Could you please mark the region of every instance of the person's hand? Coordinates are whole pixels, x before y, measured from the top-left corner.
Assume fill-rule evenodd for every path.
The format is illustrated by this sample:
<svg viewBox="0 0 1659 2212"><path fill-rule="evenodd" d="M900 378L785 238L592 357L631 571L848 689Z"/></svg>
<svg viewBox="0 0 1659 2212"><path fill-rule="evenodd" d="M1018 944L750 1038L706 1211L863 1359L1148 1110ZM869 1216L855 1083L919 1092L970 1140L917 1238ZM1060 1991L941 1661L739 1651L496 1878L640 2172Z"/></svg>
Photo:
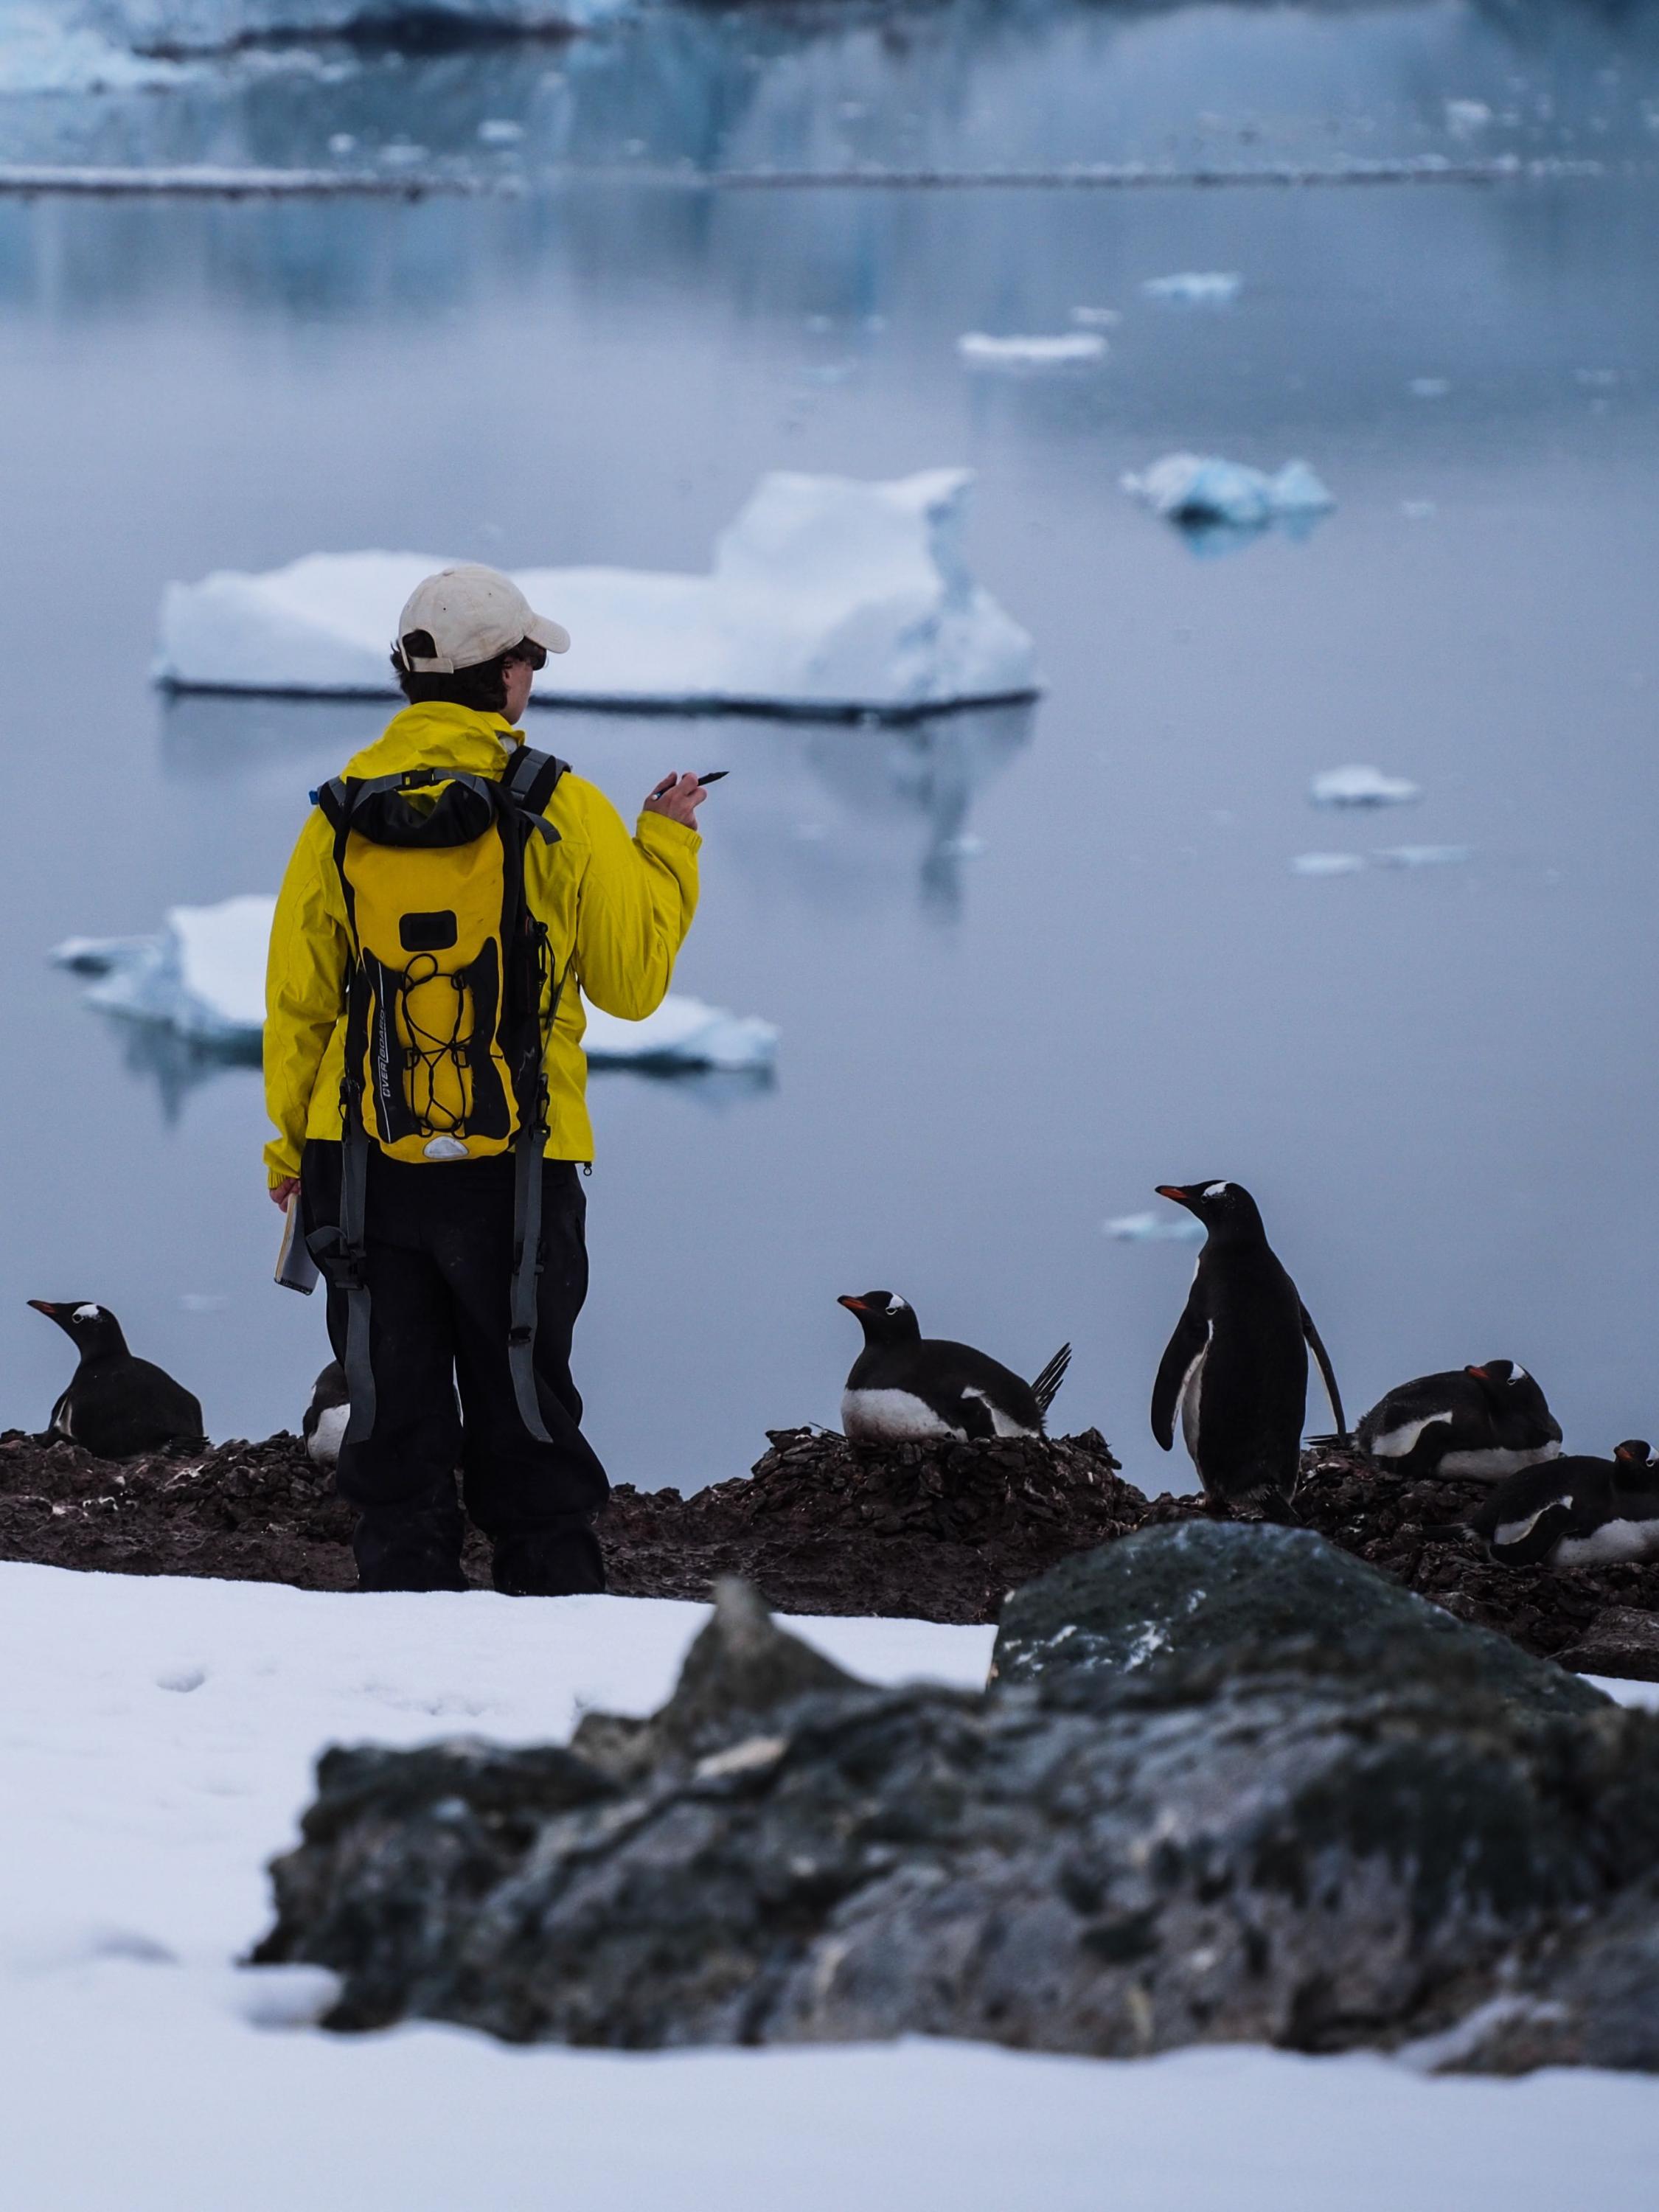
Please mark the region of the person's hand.
<svg viewBox="0 0 1659 2212"><path fill-rule="evenodd" d="M297 1194L301 1187L298 1176L288 1176L269 1188L271 1201L280 1208L286 1209L289 1200Z"/></svg>
<svg viewBox="0 0 1659 2212"><path fill-rule="evenodd" d="M696 828L696 810L707 798L707 793L693 774L678 775L672 772L655 787L644 803L644 811L659 813L689 828Z"/></svg>

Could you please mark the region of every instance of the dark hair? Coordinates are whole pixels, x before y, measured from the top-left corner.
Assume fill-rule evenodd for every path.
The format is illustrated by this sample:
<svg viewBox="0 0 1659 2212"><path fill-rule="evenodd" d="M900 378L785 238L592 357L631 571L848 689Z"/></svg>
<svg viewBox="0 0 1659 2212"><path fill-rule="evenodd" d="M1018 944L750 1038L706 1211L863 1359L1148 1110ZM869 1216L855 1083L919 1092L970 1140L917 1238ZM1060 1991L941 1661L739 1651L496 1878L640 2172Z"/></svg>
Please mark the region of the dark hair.
<svg viewBox="0 0 1659 2212"><path fill-rule="evenodd" d="M389 658L400 690L410 704L446 701L483 713L504 714L506 706L505 674L508 662L525 660L538 670L546 664L546 649L527 636L495 658L447 674L410 670L395 649ZM404 634L400 643L410 658L430 659L436 656L435 642L428 631L416 630Z"/></svg>

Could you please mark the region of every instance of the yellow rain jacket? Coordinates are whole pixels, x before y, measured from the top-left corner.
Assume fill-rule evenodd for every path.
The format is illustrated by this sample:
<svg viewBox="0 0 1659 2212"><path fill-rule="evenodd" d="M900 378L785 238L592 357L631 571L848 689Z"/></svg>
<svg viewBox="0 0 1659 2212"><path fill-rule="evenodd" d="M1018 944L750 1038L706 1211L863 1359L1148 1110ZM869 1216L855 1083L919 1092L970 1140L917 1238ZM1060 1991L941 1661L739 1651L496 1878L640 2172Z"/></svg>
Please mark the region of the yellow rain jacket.
<svg viewBox="0 0 1659 2212"><path fill-rule="evenodd" d="M592 783L566 773L544 811L560 842L532 838L526 854L526 896L532 911L549 928L551 974L567 978L544 1059L550 1092L547 1157L584 1163L592 1158L592 1128L586 1109L582 995L616 1017L639 1020L661 1004L696 905L698 834L662 815L642 811L632 841L614 806ZM296 1175L307 1137L339 1140L348 933L331 828L315 809L301 830L277 898L268 961L264 1064L267 1109L278 1133L264 1152L270 1184ZM408 706L343 770L362 780L432 765L494 777L523 736L503 718L446 702Z"/></svg>

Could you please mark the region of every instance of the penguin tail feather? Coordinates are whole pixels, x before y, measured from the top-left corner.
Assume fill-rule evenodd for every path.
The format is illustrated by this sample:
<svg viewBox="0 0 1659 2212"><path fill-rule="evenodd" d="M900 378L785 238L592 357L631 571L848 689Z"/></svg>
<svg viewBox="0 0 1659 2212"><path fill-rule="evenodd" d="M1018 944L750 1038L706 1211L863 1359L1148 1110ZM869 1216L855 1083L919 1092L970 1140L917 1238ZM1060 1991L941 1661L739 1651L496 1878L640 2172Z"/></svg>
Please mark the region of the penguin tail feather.
<svg viewBox="0 0 1659 2212"><path fill-rule="evenodd" d="M1308 1436L1304 1440L1304 1447L1309 1449L1350 1451L1355 1449L1354 1439L1350 1433L1345 1431Z"/></svg>
<svg viewBox="0 0 1659 2212"><path fill-rule="evenodd" d="M1043 1367L1030 1385L1041 1414L1046 1416L1067 1371L1072 1357L1072 1346L1068 1343L1061 1347Z"/></svg>

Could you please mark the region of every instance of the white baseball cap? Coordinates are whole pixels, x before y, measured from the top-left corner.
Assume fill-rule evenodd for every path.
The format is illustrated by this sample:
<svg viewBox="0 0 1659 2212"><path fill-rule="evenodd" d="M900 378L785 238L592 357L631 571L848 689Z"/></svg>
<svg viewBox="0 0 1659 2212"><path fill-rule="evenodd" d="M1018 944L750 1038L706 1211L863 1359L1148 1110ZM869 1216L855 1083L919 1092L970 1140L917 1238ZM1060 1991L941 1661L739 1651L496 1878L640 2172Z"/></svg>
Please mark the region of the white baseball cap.
<svg viewBox="0 0 1659 2212"><path fill-rule="evenodd" d="M510 577L480 563L449 568L423 580L408 599L400 615L394 652L413 672L448 674L491 660L527 637L556 654L569 650L570 636L562 625L536 613ZM417 629L429 633L437 650L431 658L404 654L402 638Z"/></svg>

